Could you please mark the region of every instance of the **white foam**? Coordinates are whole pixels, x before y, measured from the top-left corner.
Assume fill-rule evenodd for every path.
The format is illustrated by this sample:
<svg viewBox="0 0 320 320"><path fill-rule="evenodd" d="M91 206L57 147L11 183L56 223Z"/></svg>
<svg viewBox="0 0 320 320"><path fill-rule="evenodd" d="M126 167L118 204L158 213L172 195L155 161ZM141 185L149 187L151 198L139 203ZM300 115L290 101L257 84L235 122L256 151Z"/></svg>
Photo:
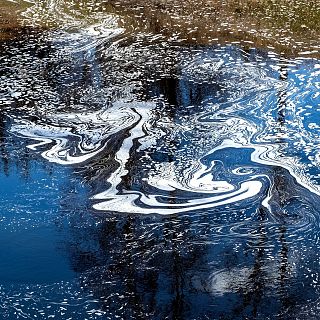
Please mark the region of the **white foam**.
<svg viewBox="0 0 320 320"><path fill-rule="evenodd" d="M27 119L16 119L12 125L10 131L16 135L38 141L38 143L29 145L29 148L40 151L42 147L47 146L48 150L41 153L43 157L49 161L63 165L72 165L79 164L90 159L103 151L109 138L113 135L139 122L140 116L134 109L132 105L120 101L109 108L95 112L75 113L47 114L42 120L37 122ZM122 148L120 153L126 152ZM116 156L122 158L121 153Z"/></svg>
<svg viewBox="0 0 320 320"><path fill-rule="evenodd" d="M154 213L163 215L167 215L211 208L225 205L239 202L253 197L259 193L262 187L262 183L259 181L247 181L242 183L239 189L233 192L222 195L203 198L194 200L190 200L186 203L180 204L163 203L158 201L156 195L150 196L146 196L139 192L127 194L110 196L108 201L104 201L93 206L97 210L108 211L112 211L126 213L130 212L131 213L150 214ZM139 199L144 205L148 205L151 207L142 207L141 205L137 205L136 202Z"/></svg>

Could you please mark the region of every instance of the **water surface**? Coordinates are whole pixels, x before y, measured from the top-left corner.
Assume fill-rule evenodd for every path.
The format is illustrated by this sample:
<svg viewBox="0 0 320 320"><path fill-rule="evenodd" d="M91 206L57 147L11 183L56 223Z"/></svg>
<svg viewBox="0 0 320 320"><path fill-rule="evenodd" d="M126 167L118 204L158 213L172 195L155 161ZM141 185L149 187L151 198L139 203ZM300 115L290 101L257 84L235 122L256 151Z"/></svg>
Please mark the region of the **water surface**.
<svg viewBox="0 0 320 320"><path fill-rule="evenodd" d="M20 32L6 37L0 42L0 130L0 180L1 223L0 278L0 311L4 319L175 319L317 319L319 315L319 236L320 156L319 152L320 62L315 51L318 43L311 41L312 51L301 45L299 53L289 54L268 46L245 45L231 41L188 41L183 32L171 36L161 30L132 23L132 9L129 5L126 12L113 3L87 2L66 6L62 1L30 2L19 11ZM134 12L144 11L136 4Z"/></svg>

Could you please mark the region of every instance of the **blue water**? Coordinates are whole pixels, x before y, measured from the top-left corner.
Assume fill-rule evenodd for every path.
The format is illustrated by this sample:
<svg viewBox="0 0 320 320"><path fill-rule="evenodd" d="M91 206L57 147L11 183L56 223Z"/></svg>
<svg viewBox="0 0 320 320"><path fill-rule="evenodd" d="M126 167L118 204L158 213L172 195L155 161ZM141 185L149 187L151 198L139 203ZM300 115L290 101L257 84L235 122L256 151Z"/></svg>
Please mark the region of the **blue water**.
<svg viewBox="0 0 320 320"><path fill-rule="evenodd" d="M184 45L147 34L129 35L110 19L93 30L87 28L32 31L1 43L0 86L0 168L0 319L319 319L319 189L320 137L319 115L320 63L317 59L281 56L265 49L245 49L236 45Z"/></svg>

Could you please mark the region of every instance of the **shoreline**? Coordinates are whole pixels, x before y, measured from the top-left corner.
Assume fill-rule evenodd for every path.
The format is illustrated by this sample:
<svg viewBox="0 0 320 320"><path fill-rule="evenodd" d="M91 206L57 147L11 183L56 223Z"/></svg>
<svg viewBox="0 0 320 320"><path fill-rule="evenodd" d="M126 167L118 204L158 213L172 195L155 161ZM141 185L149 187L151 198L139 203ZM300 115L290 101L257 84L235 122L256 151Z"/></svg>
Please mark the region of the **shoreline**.
<svg viewBox="0 0 320 320"><path fill-rule="evenodd" d="M24 1L16 3L6 0L0 0L0 42L13 39L23 32L34 29L38 30L59 27L63 14L80 21L90 21L91 16L99 12L106 14L112 14L118 17L119 26L126 29L129 34L145 33L160 34L166 38L172 40L176 39L183 45L237 44L245 48L252 47L271 50L286 57L304 56L309 57L320 57L320 3L303 0L232 0L228 1L220 0L209 0L187 1L182 4L176 0L118 0L109 0L105 2L98 3L93 11L92 0L84 0L81 6L68 0L59 5L51 12L46 10L45 4L36 4L40 19L37 25L20 14L32 5ZM42 17L41 12L46 12L46 16Z"/></svg>

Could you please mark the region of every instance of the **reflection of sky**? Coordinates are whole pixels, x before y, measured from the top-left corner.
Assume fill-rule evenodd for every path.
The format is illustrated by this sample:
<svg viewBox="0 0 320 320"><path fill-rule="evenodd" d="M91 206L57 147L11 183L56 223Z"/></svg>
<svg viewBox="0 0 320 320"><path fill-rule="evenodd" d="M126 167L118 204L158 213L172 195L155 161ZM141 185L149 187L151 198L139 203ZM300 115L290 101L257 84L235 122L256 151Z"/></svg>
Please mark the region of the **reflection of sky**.
<svg viewBox="0 0 320 320"><path fill-rule="evenodd" d="M70 190L70 171L63 168L46 164L42 161L14 137L2 137L0 148L2 156L1 161L0 184L0 240L1 244L0 257L0 283L49 283L66 279L74 276L67 259L61 255L59 244L66 236L57 230L57 226L69 217L61 217L61 203L64 197L65 188L70 192L77 187L73 186Z"/></svg>

